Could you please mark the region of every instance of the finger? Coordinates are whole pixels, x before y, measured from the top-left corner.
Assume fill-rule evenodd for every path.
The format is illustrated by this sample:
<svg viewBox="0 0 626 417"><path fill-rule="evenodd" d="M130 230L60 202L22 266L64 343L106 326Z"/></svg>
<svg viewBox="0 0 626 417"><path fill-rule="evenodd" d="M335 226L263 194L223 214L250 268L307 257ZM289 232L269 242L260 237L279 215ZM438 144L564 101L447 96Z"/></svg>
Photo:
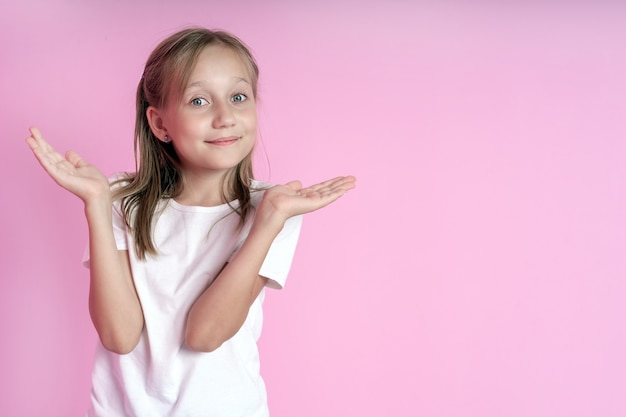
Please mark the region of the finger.
<svg viewBox="0 0 626 417"><path fill-rule="evenodd" d="M336 178L329 183L328 186L330 188L344 188L349 189L354 188L356 178L352 176L346 176L344 177L340 177Z"/></svg>
<svg viewBox="0 0 626 417"><path fill-rule="evenodd" d="M337 177L309 187L300 191L303 193L309 193L313 192L326 193L335 190L344 190L344 192L355 187L355 182L356 178L352 176L345 177Z"/></svg>
<svg viewBox="0 0 626 417"><path fill-rule="evenodd" d="M302 193L306 193L315 192L325 189L332 188L335 183L341 179L341 177L338 177L333 179L309 186L301 190Z"/></svg>
<svg viewBox="0 0 626 417"><path fill-rule="evenodd" d="M44 166L48 164L53 164L57 162L61 159L63 159L62 155L57 154L56 151L39 136L31 136L26 139L27 142L31 149L31 150L40 163Z"/></svg>
<svg viewBox="0 0 626 417"><path fill-rule="evenodd" d="M26 141L33 153L38 146L36 139L31 136L30 136L26 138Z"/></svg>
<svg viewBox="0 0 626 417"><path fill-rule="evenodd" d="M31 136L32 136L37 139L41 139L42 137L40 130L36 127L34 126L29 127L29 129Z"/></svg>
<svg viewBox="0 0 626 417"><path fill-rule="evenodd" d="M33 150L37 147L41 146L40 142L42 141L41 133L39 131L36 127L30 127L28 131L32 134L30 136L26 138L26 140L29 145Z"/></svg>
<svg viewBox="0 0 626 417"><path fill-rule="evenodd" d="M354 177L346 177L342 178L336 179L329 184L325 187L314 190L305 195L308 197L318 197L323 200L327 202L327 204L338 199L347 193L351 189L355 187Z"/></svg>
<svg viewBox="0 0 626 417"><path fill-rule="evenodd" d="M55 151L43 138L39 130L35 126L28 129L31 133L31 136L25 139L27 142L33 152L34 152L38 159L42 159L44 157L48 154L55 153Z"/></svg>
<svg viewBox="0 0 626 417"><path fill-rule="evenodd" d="M344 179L336 185L338 187L347 192L347 191L355 188L356 186L356 178L352 176L347 176L349 177L344 177Z"/></svg>
<svg viewBox="0 0 626 417"><path fill-rule="evenodd" d="M46 141L44 140L42 135L38 128L34 127L30 127L29 130L31 134L31 135L27 140L31 146L32 149L33 145L34 145L41 148L47 151L50 147Z"/></svg>
<svg viewBox="0 0 626 417"><path fill-rule="evenodd" d="M26 140L35 156L40 164L48 174L54 178L58 182L59 178L64 175L64 172L71 172L75 170L75 161L72 164L68 161L45 141L39 130L35 126L28 129L32 134Z"/></svg>
<svg viewBox="0 0 626 417"><path fill-rule="evenodd" d="M326 202L326 204L335 200L345 194L347 190L340 188L324 188L317 190L311 190L304 192L299 193L301 196L312 201L317 200Z"/></svg>
<svg viewBox="0 0 626 417"><path fill-rule="evenodd" d="M319 186L327 188L334 188L343 187L349 184L354 182L354 177L348 176L343 176L341 177L337 177L319 184Z"/></svg>

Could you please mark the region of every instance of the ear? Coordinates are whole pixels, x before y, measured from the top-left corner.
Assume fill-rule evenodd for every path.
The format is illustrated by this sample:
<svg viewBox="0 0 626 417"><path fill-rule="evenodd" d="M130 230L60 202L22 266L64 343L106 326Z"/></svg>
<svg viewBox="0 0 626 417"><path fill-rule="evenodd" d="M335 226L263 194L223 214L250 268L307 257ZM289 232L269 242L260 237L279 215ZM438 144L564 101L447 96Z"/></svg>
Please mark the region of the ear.
<svg viewBox="0 0 626 417"><path fill-rule="evenodd" d="M165 138L167 134L167 129L165 128L163 118L160 111L156 108L152 106L149 106L146 111L146 117L152 132L160 141L165 142Z"/></svg>

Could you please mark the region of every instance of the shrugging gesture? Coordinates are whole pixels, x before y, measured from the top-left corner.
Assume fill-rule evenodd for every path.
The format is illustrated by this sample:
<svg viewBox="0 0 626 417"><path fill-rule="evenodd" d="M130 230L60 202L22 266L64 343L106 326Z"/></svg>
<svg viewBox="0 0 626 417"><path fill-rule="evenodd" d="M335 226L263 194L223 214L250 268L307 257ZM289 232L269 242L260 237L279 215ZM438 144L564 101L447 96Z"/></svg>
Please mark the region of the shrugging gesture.
<svg viewBox="0 0 626 417"><path fill-rule="evenodd" d="M257 139L258 65L247 47L233 34L201 28L186 28L163 40L149 56L137 87L135 138L138 172L112 194L109 182L102 172L71 150L62 156L44 140L39 130L33 127L26 141L40 164L55 182L83 200L89 235L89 312L103 347L97 350L92 377L92 400L87 415L101 417L132 415L171 415L268 416L265 386L259 372L259 356L256 344L262 325L262 292L265 287L280 288L285 283L300 232L301 216L329 205L356 186L354 176L337 177L305 188L298 180L269 188L253 178L253 150ZM119 194L123 201L112 201Z"/></svg>

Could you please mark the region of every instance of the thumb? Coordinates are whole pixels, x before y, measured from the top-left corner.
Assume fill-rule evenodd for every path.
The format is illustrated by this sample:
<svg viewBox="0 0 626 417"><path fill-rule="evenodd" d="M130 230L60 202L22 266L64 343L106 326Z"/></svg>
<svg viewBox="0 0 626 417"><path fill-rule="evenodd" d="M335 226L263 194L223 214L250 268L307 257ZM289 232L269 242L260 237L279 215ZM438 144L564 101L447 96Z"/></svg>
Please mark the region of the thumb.
<svg viewBox="0 0 626 417"><path fill-rule="evenodd" d="M67 151L66 156L66 158L74 167L79 168L83 167L88 165L88 163L84 161L80 155L73 151Z"/></svg>
<svg viewBox="0 0 626 417"><path fill-rule="evenodd" d="M302 185L300 181L296 180L286 183L285 186L286 186L290 188L294 191L298 191L302 189Z"/></svg>

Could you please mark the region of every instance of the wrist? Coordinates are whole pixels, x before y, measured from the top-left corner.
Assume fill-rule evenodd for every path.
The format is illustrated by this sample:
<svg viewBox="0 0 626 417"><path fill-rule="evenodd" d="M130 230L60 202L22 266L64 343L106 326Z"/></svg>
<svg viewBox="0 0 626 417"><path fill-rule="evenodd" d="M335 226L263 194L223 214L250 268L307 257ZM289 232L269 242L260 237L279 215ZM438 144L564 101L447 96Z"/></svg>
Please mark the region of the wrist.
<svg viewBox="0 0 626 417"><path fill-rule="evenodd" d="M100 196L94 197L88 200L84 200L84 207L86 215L95 214L103 211L110 212L112 203L110 192Z"/></svg>
<svg viewBox="0 0 626 417"><path fill-rule="evenodd" d="M252 228L252 230L259 230L261 229L277 235L283 228L287 218L279 212L275 210L268 209L268 207L261 204L256 210Z"/></svg>

